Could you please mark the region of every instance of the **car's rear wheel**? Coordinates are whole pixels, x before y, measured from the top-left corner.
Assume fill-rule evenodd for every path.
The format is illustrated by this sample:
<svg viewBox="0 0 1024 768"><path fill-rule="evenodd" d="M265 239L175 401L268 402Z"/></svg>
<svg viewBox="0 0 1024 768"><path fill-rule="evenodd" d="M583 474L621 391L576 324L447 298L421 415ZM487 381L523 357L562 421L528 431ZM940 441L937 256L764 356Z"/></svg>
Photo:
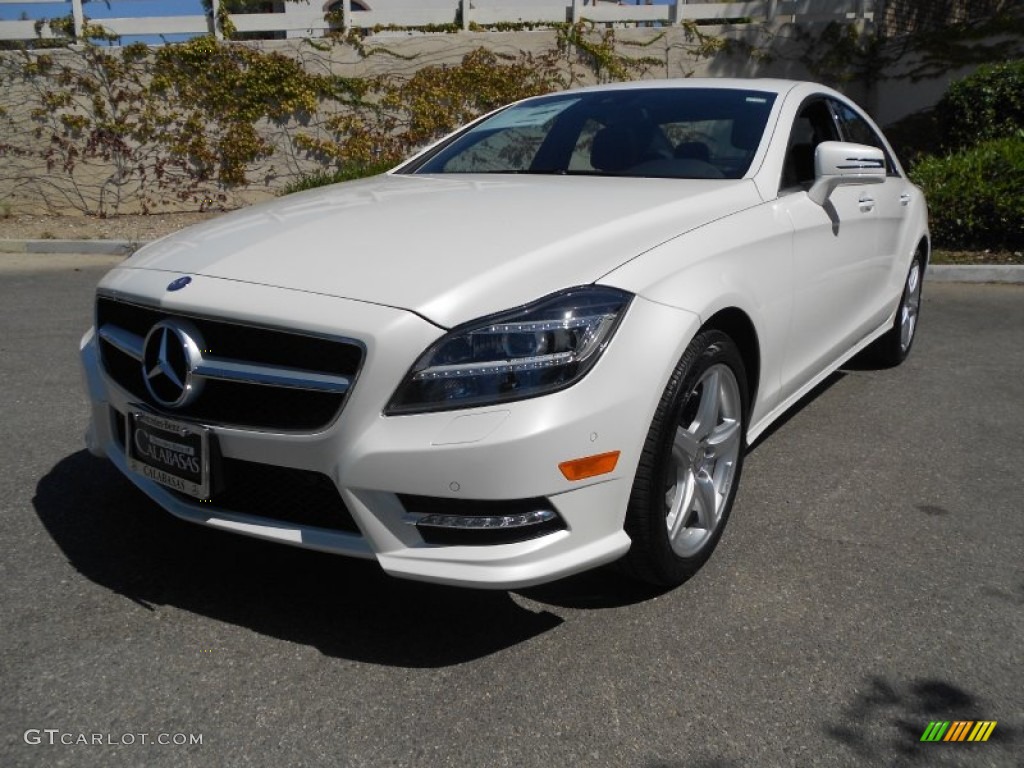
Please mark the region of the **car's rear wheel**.
<svg viewBox="0 0 1024 768"><path fill-rule="evenodd" d="M905 281L900 303L891 328L876 341L872 349L874 359L879 365L891 367L901 364L908 356L916 336L921 305L923 274L922 257L917 253L912 262Z"/></svg>
<svg viewBox="0 0 1024 768"><path fill-rule="evenodd" d="M748 407L747 382L742 358L734 342L721 331L707 330L695 336L676 367L657 408L640 458L624 526L633 543L621 565L631 575L656 585L675 586L692 576L711 555L727 522L740 477L744 451L744 437Z"/></svg>

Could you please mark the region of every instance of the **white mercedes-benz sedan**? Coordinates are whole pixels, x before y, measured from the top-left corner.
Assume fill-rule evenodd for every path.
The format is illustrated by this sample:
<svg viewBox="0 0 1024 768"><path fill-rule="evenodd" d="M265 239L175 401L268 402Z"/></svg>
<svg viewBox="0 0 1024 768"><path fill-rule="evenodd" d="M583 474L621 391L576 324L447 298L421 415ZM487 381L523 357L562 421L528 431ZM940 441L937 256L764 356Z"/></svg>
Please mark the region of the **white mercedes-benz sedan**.
<svg viewBox="0 0 1024 768"><path fill-rule="evenodd" d="M477 587L510 588L545 582L615 560L636 578L664 586L682 583L706 561L722 535L737 490L746 446L828 374L867 346L887 366L902 362L913 344L929 247L926 205L875 124L843 95L816 84L792 81L691 79L591 87L525 100L485 116L381 176L313 190L235 212L146 246L103 279L81 351L92 414L86 441L162 508L185 520L292 545L375 560L394 576Z"/></svg>

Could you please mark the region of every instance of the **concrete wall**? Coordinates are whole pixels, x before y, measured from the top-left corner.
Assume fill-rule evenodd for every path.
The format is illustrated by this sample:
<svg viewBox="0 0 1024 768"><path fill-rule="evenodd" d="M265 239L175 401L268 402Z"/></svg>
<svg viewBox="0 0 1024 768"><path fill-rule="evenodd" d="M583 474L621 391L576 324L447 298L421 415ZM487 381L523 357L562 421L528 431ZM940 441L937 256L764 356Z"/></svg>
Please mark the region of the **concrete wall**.
<svg viewBox="0 0 1024 768"><path fill-rule="evenodd" d="M784 24L702 28L704 32L739 45L706 58L697 53L698 44L685 28L615 30L616 49L624 56L643 57L658 62L647 65L641 76L647 78L702 76L725 77L776 77L817 80L804 61L807 45L822 28L809 25ZM0 52L0 205L14 212L67 211L83 208L76 195L120 194L124 199L117 210L125 214L139 209L131 184L117 185L117 173L100 160L79 163L72 178L58 165L49 167L38 157L12 150L10 145L31 146L39 119L31 119L29 112L39 106L37 85L12 77L2 82L6 66L23 60L18 52ZM296 58L311 72L356 77L386 74L404 78L423 66L458 63L468 53L480 47L515 57L523 53L538 55L553 50L558 43L555 30L527 32L430 35L367 39L363 53L348 44L335 43L325 47L298 40L260 41L247 44ZM914 110L933 105L953 78L969 73L969 68L939 71L926 80L913 81L906 75L919 69L909 60L900 62L873 89L860 82L834 84L873 113L879 123L886 124ZM320 169L319 165L294 147L291 139L295 131L318 131L316 120L304 125L264 125L259 128L275 147L275 156L251 169L252 186L228 191L227 205L236 205L267 197L295 177ZM596 76L569 51L564 55L564 65L579 84L593 83ZM56 58L58 66L73 66L78 52L59 49L45 52ZM196 209L196 203L167 201L161 210Z"/></svg>

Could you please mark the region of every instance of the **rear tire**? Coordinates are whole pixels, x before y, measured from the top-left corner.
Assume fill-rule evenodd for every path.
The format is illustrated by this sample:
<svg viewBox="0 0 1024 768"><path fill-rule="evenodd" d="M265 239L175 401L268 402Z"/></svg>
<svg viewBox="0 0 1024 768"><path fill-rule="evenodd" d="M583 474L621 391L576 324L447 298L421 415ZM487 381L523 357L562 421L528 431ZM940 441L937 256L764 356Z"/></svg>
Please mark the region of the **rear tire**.
<svg viewBox="0 0 1024 768"><path fill-rule="evenodd" d="M748 409L747 377L739 350L729 336L717 330L705 330L693 338L676 367L658 405L642 451L626 514L625 530L633 543L620 565L631 576L658 586L677 586L695 574L708 559L719 540L730 513L742 470Z"/></svg>
<svg viewBox="0 0 1024 768"><path fill-rule="evenodd" d="M899 306L891 328L871 346L871 350L874 362L883 367L894 367L900 365L910 353L916 334L920 311L924 270L921 256L918 252L914 257L906 278Z"/></svg>

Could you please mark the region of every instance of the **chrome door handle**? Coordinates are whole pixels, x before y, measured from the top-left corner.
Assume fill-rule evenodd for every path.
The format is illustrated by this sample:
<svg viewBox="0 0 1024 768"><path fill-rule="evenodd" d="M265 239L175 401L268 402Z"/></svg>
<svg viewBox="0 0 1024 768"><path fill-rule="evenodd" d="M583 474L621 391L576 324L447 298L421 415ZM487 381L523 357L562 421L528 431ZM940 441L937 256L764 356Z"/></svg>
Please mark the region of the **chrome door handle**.
<svg viewBox="0 0 1024 768"><path fill-rule="evenodd" d="M901 206L908 206L910 202L911 198L910 193L902 193L899 198Z"/></svg>
<svg viewBox="0 0 1024 768"><path fill-rule="evenodd" d="M875 203L874 199L866 196L864 196L859 199L858 203L859 207L862 212L868 212L872 210Z"/></svg>

